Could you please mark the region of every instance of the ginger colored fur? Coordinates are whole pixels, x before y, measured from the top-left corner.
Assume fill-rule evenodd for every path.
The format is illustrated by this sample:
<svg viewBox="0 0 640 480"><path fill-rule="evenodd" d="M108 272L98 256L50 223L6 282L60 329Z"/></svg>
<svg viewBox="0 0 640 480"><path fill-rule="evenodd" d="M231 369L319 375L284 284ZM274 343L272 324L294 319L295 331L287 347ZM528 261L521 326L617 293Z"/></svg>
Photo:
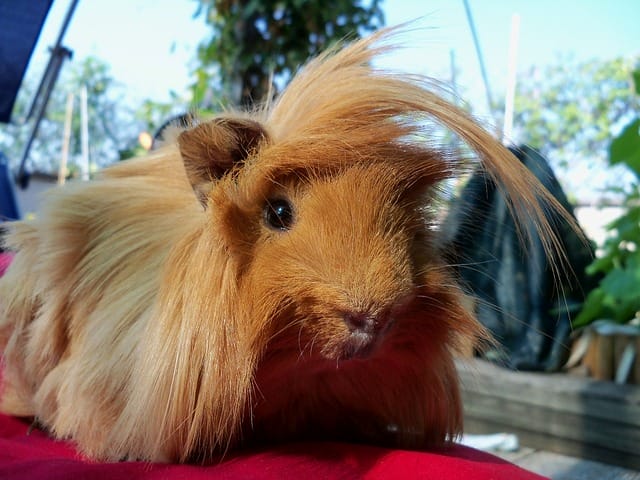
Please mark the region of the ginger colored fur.
<svg viewBox="0 0 640 480"><path fill-rule="evenodd" d="M462 431L461 403L453 356L458 343L485 337L485 331L464 307L460 291L438 252L435 220L430 209L440 182L465 170L464 163L439 154L420 131L420 119L436 119L466 141L512 201L515 214L534 218L550 251L557 245L542 212L541 200L558 207L517 160L463 112L429 91L425 79L397 77L371 68L370 61L385 50L386 31L338 51L331 51L307 65L275 103L251 114L230 113L188 129L153 154L107 168L98 179L53 190L39 219L14 224L7 243L17 256L0 283L0 348L5 352L1 410L14 415L34 416L56 437L71 438L88 457L105 460L204 461L229 448L263 442L315 438L368 442L410 448L427 448L451 440ZM276 229L266 213L280 199L293 207L293 222Z"/></svg>

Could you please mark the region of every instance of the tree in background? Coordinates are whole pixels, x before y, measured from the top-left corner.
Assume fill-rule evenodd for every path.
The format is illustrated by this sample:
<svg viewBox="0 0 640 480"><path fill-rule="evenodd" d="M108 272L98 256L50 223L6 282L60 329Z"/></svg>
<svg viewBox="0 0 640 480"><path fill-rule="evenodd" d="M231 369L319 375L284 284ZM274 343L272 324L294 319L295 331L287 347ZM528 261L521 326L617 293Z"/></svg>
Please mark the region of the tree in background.
<svg viewBox="0 0 640 480"><path fill-rule="evenodd" d="M79 101L80 91L83 86L87 88L88 125L90 144L90 159L97 168L118 160L122 152L135 141L142 128L142 122L136 118L136 112L126 107L126 103L123 99L123 91L111 74L107 63L96 57L90 56L78 62L72 62L65 68L50 98L46 115L41 124L28 159L30 170L48 173L57 172L61 156L67 96L70 92L75 96L70 143L70 168L73 169L75 157L79 156L81 149L81 126ZM13 167L19 162L30 130L30 124L23 121L36 88L35 84L27 82L21 88L14 112L15 124L7 125L0 133L0 148L8 157Z"/></svg>
<svg viewBox="0 0 640 480"><path fill-rule="evenodd" d="M239 106L248 107L263 100L273 87L271 79L275 77L280 85L285 84L300 65L335 42L345 38L353 38L382 26L384 19L379 0L370 0L366 6L359 0L196 0L200 3L195 16L204 16L206 23L212 26L211 36L200 44L198 52L199 67L195 71L194 104L206 108L215 107L213 100L216 85L222 92L222 100Z"/></svg>
<svg viewBox="0 0 640 480"><path fill-rule="evenodd" d="M203 16L212 29L211 34L199 47L191 107L199 110L218 107L213 98L222 103L249 106L256 100L261 100L270 89L272 74L281 86L288 81L294 71L309 58L341 39L352 38L375 29L383 24L383 14L380 6L381 0L370 0L366 6L359 0L304 1L300 0L199 0L196 16ZM57 171L62 149L66 99L68 93L76 94L70 148L70 168L81 151L80 121L78 95L83 85L87 87L90 147L90 158L96 168L143 152L136 139L143 130L153 135L161 125L174 116L189 109L189 102L174 95L168 102L159 102L149 99L139 105L127 107L123 90L112 76L107 63L95 57L88 58L72 62L65 68L54 90L29 157L29 170L50 173ZM16 124L7 126L0 131L0 148L9 158L13 167L19 162L29 131L29 124L22 123L37 85L27 83L22 86L14 112Z"/></svg>
<svg viewBox="0 0 640 480"><path fill-rule="evenodd" d="M636 105L631 79L632 72L640 62L639 57L634 59L617 59L606 61L595 60L581 63L562 59L556 64L543 69L533 68L519 79L518 89L515 105L515 128L520 141L534 147L550 160L555 169L570 182L577 166L586 166L601 178L595 183L604 188L607 183L619 183L621 170L612 170L607 161L608 147L615 135L632 116Z"/></svg>

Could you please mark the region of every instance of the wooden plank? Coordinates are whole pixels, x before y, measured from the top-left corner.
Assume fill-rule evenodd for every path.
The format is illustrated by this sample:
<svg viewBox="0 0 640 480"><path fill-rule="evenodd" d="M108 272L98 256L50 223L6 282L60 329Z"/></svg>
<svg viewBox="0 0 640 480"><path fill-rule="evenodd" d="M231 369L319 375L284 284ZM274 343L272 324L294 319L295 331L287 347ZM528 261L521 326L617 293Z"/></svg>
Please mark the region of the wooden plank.
<svg viewBox="0 0 640 480"><path fill-rule="evenodd" d="M640 458L635 454L622 453L618 451L602 447L596 447L580 442L564 438L556 437L530 430L523 429L500 423L487 421L482 419L471 418L465 416L465 432L477 434L489 434L499 432L509 432L517 435L521 445L531 448L569 456L579 459L600 462L608 466L615 466L629 469L640 470ZM514 463L519 464L517 459Z"/></svg>
<svg viewBox="0 0 640 480"><path fill-rule="evenodd" d="M497 394L506 400L521 401L526 398L526 403L536 407L551 408L558 411L583 415L625 423L640 427L640 387L632 385L618 385L613 383L580 378L565 374L548 374L510 371L482 361L458 362L458 368L463 390L469 392L476 392L484 395Z"/></svg>
<svg viewBox="0 0 640 480"><path fill-rule="evenodd" d="M592 388L595 396L610 399L614 399L635 405L640 404L640 387L633 385L620 385L610 382L591 379L563 373L546 373L519 371L515 371L500 367L492 363L476 359L459 360L457 364L460 374L472 381L474 377L483 378L505 378L511 383L536 386L544 385L551 391L558 393L565 392L569 394L583 391ZM561 384L556 380L562 380Z"/></svg>
<svg viewBox="0 0 640 480"><path fill-rule="evenodd" d="M489 452L500 457L512 463L519 465L523 462L524 458L534 454L537 452L533 448L520 446L517 451L505 451L507 452L492 450Z"/></svg>
<svg viewBox="0 0 640 480"><path fill-rule="evenodd" d="M503 457L521 467L556 480L640 480L640 472L571 457L554 453L543 451L536 451L525 456L519 457L512 461L508 456Z"/></svg>
<svg viewBox="0 0 640 480"><path fill-rule="evenodd" d="M579 415L558 411L554 409L538 407L534 408L528 403L521 401L506 400L495 396L473 395L463 391L463 397L466 417L479 418L557 437L564 438L592 445L614 449L631 454L640 453L640 429L621 422L614 422L610 420L604 420L584 415Z"/></svg>
<svg viewBox="0 0 640 480"><path fill-rule="evenodd" d="M480 430L465 429L467 433L492 433L503 431L520 434L522 443L528 446L583 457L627 467L640 469L640 387L603 382L573 377L565 374L547 374L510 371L482 361L467 362L458 364L461 379L467 426L474 426Z"/></svg>

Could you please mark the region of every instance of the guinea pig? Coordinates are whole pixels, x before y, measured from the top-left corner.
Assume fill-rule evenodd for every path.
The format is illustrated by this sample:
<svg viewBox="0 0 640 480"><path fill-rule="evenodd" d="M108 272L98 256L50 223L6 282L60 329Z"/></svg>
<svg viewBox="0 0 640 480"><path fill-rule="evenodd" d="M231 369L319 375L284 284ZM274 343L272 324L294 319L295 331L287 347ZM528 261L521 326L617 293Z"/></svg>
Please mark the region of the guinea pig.
<svg viewBox="0 0 640 480"><path fill-rule="evenodd" d="M371 62L390 48L388 29L344 47L333 49L307 64L277 99L253 112L228 112L174 132L173 139L151 154L106 168L94 181L74 183L51 191L38 218L12 224L6 242L15 258L0 283L0 345L5 359L0 411L33 418L55 438L71 439L86 457L106 461L129 459L168 462L203 462L233 448L278 442L314 439L358 442L421 450L453 442L462 429L461 401L454 359L459 346L487 339L487 334L465 305L464 295L440 250L437 212L442 182L469 171L469 161L445 154L430 140L424 121L436 121L453 132L478 154L475 162L489 173L510 200L515 215L534 220L548 251L557 249L557 240L544 214L545 207L560 208L519 161L463 111L433 92L426 77L394 75L374 67Z"/></svg>

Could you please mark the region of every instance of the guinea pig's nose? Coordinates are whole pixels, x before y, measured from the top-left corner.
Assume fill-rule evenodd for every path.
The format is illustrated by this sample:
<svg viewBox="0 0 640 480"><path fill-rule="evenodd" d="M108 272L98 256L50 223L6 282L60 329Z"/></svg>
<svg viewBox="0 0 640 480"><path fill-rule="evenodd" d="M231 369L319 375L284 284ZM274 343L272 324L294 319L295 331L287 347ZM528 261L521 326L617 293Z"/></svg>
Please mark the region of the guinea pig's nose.
<svg viewBox="0 0 640 480"><path fill-rule="evenodd" d="M368 312L347 312L343 314L345 323L351 332L357 331L359 332L371 334L375 333L382 326L379 317Z"/></svg>

